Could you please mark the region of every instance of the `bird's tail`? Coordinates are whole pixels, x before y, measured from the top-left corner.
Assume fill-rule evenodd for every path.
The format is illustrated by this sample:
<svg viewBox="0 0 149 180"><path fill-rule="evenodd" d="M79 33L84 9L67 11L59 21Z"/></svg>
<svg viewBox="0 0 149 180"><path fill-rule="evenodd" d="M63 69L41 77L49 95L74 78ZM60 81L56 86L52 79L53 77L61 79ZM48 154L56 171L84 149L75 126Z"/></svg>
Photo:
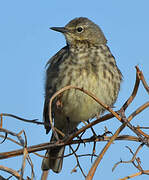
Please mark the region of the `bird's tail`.
<svg viewBox="0 0 149 180"><path fill-rule="evenodd" d="M46 170L52 169L55 173L59 173L61 171L63 162L63 159L65 147L63 146L61 147L50 148L49 151L48 149L45 155L45 157L42 162L42 167L41 167L43 171L48 171ZM53 140L53 137L52 138Z"/></svg>

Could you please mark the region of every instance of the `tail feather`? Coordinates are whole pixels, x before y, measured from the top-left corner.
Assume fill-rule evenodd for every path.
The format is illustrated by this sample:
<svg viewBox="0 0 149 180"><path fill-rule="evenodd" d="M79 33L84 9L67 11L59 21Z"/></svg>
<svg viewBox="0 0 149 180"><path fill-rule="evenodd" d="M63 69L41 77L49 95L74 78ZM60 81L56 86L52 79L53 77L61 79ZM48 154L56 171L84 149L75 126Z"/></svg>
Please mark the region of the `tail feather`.
<svg viewBox="0 0 149 180"><path fill-rule="evenodd" d="M59 173L61 171L63 162L63 159L65 147L55 147L57 148L52 148L48 150L47 151L45 155L46 158L43 159L42 164L42 170L45 171L51 169L56 173Z"/></svg>

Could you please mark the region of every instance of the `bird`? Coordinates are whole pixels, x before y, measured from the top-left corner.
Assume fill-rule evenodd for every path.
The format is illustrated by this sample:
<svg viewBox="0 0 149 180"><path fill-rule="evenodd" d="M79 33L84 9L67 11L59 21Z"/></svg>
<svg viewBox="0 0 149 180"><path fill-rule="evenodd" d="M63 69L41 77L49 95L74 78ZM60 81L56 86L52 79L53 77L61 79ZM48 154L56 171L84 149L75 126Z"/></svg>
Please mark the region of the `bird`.
<svg viewBox="0 0 149 180"><path fill-rule="evenodd" d="M45 101L44 105L43 116L46 132L48 134L50 130L49 111L49 102L54 93L66 86L70 85L85 89L95 95L101 101L110 107L113 107L113 105L116 101L120 90L120 86L122 81L122 74L117 65L115 59L107 45L107 41L104 34L99 26L89 19L85 17L77 17L71 21L63 27L51 27L52 30L62 33L65 37L66 41L66 46L56 53L47 63L46 67L45 90ZM52 107L52 117L54 121L54 126L66 135L68 135L76 129L80 122L88 120L103 114L102 113L106 110L96 102L90 97L82 92L75 89L70 89L57 96L53 102ZM48 149L42 162L42 170L45 171L52 169L54 173L59 173L61 171L63 163L63 159L65 147L56 147ZM56 139L55 136L52 133L51 141L55 143ZM62 139L62 135L58 135L59 138Z"/></svg>

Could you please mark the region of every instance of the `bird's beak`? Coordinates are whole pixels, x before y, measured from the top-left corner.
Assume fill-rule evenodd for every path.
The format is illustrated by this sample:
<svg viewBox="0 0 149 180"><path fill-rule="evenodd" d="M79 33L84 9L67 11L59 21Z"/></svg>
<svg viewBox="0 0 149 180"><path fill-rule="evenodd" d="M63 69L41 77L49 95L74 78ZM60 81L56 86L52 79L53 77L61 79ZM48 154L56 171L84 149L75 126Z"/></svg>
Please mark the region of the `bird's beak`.
<svg viewBox="0 0 149 180"><path fill-rule="evenodd" d="M65 33L69 31L64 27L52 27L49 29L55 30L53 31L57 31L63 33Z"/></svg>

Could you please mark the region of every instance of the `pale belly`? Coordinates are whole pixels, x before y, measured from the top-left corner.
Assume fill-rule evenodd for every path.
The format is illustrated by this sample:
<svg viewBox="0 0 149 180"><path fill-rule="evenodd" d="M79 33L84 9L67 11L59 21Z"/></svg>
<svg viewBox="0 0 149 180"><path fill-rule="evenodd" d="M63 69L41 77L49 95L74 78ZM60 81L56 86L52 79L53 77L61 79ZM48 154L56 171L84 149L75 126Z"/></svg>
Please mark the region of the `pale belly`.
<svg viewBox="0 0 149 180"><path fill-rule="evenodd" d="M60 99L62 105L61 108L61 112L59 115L64 118L62 119L69 117L70 121L77 122L85 121L96 116L100 114L104 111L103 107L90 97L84 93L80 91L75 89L70 89L72 90L65 91L62 95ZM73 85L84 89L90 92L95 95L98 99L107 105L112 106L116 99L114 96L114 88L111 83L110 85L107 80L103 78L103 73L99 71L98 76L93 73L91 73L87 74L85 70L82 69L81 74L82 75L76 74L74 74L79 72L72 71L72 76L68 77L64 77L68 80L63 79L64 83L66 80L66 85ZM57 86L58 90L62 88L61 84L60 86ZM77 78L73 78L74 77L78 77ZM72 79L70 80L71 77ZM68 83L71 82L70 84Z"/></svg>

